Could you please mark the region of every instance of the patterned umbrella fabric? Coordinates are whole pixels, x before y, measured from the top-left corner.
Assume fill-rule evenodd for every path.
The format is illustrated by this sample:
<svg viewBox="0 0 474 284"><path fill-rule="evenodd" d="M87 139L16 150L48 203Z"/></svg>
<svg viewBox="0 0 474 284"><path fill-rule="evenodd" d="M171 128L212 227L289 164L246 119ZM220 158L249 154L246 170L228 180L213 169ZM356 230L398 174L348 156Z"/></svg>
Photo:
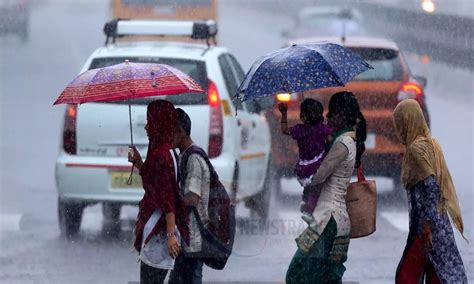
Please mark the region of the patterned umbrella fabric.
<svg viewBox="0 0 474 284"><path fill-rule="evenodd" d="M373 68L359 56L350 50L346 48L336 44L324 42L320 43L299 45L295 44L291 46L269 54L258 59L252 66L246 75L238 90L236 97L242 101L273 95L277 93L286 93L301 92L315 89L338 86L343 86L354 77L367 70Z"/></svg>
<svg viewBox="0 0 474 284"><path fill-rule="evenodd" d="M61 94L54 103L54 105L66 103L73 104L80 104L90 102L95 102L121 100L127 100L138 98L151 96L172 95L194 92L204 92L197 82L196 82L189 76L177 69L167 65L162 64L142 63L134 63L126 61L124 63L96 69L89 70L81 74L70 83Z"/></svg>

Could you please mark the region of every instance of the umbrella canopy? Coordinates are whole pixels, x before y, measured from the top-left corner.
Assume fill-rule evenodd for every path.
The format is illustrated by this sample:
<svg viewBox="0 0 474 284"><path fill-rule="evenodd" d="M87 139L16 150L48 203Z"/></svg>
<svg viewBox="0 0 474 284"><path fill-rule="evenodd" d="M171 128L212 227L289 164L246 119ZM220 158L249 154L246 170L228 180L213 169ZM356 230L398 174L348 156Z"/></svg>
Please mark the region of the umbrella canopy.
<svg viewBox="0 0 474 284"><path fill-rule="evenodd" d="M177 69L164 64L140 63L134 63L126 61L124 63L96 69L89 70L76 77L64 90L54 103L54 105L66 103L73 104L80 104L90 102L98 102L120 100L127 100L138 98L151 96L172 95L193 92L204 92L197 82L196 82L189 76Z"/></svg>
<svg viewBox="0 0 474 284"><path fill-rule="evenodd" d="M258 59L252 66L246 75L238 90L236 97L242 101L273 95L277 93L286 93L301 92L314 89L339 86L343 86L349 81L357 75L369 69L374 69L359 56L350 50L339 45L325 42L325 43L306 44L300 45L294 44L291 46L269 54Z"/></svg>

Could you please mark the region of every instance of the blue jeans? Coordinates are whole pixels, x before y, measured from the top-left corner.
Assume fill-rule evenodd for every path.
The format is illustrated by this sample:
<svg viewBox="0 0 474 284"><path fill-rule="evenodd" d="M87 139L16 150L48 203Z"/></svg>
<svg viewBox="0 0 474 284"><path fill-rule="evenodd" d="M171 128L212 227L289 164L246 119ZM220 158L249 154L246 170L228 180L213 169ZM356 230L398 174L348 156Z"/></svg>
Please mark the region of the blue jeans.
<svg viewBox="0 0 474 284"><path fill-rule="evenodd" d="M199 258L191 257L186 257L182 252L175 261L174 267L170 275L169 284L202 284L202 274L203 262Z"/></svg>
<svg viewBox="0 0 474 284"><path fill-rule="evenodd" d="M140 283L143 284L157 284L164 283L164 281L168 272L168 270L161 269L146 265L145 263L141 262L140 271Z"/></svg>

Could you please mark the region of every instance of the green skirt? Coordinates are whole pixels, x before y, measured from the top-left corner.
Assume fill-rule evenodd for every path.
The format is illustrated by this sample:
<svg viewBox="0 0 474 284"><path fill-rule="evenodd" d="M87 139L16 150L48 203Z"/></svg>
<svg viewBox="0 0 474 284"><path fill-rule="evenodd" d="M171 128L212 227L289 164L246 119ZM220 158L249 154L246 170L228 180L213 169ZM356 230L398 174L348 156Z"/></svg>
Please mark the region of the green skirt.
<svg viewBox="0 0 474 284"><path fill-rule="evenodd" d="M289 266L286 276L286 283L342 283L342 277L346 269L343 264L347 259L347 254L349 242L349 237L336 237L337 233L337 224L332 217L325 229L319 238L312 246L307 253L299 248L295 254Z"/></svg>

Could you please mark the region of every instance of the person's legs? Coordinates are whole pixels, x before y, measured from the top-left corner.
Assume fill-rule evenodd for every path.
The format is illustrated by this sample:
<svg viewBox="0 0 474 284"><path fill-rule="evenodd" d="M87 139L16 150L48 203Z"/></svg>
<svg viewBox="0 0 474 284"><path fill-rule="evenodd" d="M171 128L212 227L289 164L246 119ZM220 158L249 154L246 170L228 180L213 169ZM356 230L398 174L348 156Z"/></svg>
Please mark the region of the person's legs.
<svg viewBox="0 0 474 284"><path fill-rule="evenodd" d="M346 270L345 266L341 263L332 262L328 262L327 267L328 265L328 270L326 276L327 281L326 283L334 284L338 284L342 283L342 279L343 275Z"/></svg>
<svg viewBox="0 0 474 284"><path fill-rule="evenodd" d="M399 264L396 275L396 284L418 284L423 277L425 270L426 265L428 261L423 245L420 238L417 236L415 237L409 237L405 251L403 256Z"/></svg>
<svg viewBox="0 0 474 284"><path fill-rule="evenodd" d="M203 262L199 258L187 257L182 253L177 258L173 269L171 272L169 282L171 284L202 284L202 274Z"/></svg>
<svg viewBox="0 0 474 284"><path fill-rule="evenodd" d="M428 261L428 262L425 269L426 273L426 284L441 284L441 282L437 275L436 271L431 261Z"/></svg>
<svg viewBox="0 0 474 284"><path fill-rule="evenodd" d="M297 251L291 262L286 275L286 283L326 283L330 269L328 258L334 243L335 237L337 233L337 225L334 219L332 217L317 242L313 246L309 252L305 253L299 249Z"/></svg>
<svg viewBox="0 0 474 284"><path fill-rule="evenodd" d="M302 214L302 219L309 224L313 222L314 218L313 213L316 206L319 198L319 194L316 189L315 187L309 186L305 186L303 192L303 196L301 204L300 210Z"/></svg>
<svg viewBox="0 0 474 284"><path fill-rule="evenodd" d="M327 272L328 269L324 260L323 259L311 257L304 253L299 249L298 249L293 258L291 262L287 271L286 278L286 284L313 283L319 283L323 277Z"/></svg>
<svg viewBox="0 0 474 284"><path fill-rule="evenodd" d="M308 193L307 194L307 208L308 212L313 213L317 205L319 199L320 193L319 187L317 186L308 186L307 189Z"/></svg>
<svg viewBox="0 0 474 284"><path fill-rule="evenodd" d="M307 211L306 205L307 206L309 190L308 187L304 187L303 190L302 199L300 209L301 212L303 212Z"/></svg>
<svg viewBox="0 0 474 284"><path fill-rule="evenodd" d="M190 260L190 270L191 278L191 282L189 283L196 284L201 284L202 282L202 277L203 263L200 259L196 258Z"/></svg>
<svg viewBox="0 0 474 284"><path fill-rule="evenodd" d="M176 258L175 262L174 267L170 274L169 283L170 284L182 284L187 283L186 280L187 264L183 253L182 253Z"/></svg>
<svg viewBox="0 0 474 284"><path fill-rule="evenodd" d="M164 281L168 272L168 270L160 269L152 267L142 262L141 261L140 270L140 283L143 284L149 284L164 283Z"/></svg>
<svg viewBox="0 0 474 284"><path fill-rule="evenodd" d="M350 241L350 237L336 237L333 243L332 248L327 261L328 271L326 277L328 283L342 283L342 277L346 270L344 264L347 260L347 255Z"/></svg>

